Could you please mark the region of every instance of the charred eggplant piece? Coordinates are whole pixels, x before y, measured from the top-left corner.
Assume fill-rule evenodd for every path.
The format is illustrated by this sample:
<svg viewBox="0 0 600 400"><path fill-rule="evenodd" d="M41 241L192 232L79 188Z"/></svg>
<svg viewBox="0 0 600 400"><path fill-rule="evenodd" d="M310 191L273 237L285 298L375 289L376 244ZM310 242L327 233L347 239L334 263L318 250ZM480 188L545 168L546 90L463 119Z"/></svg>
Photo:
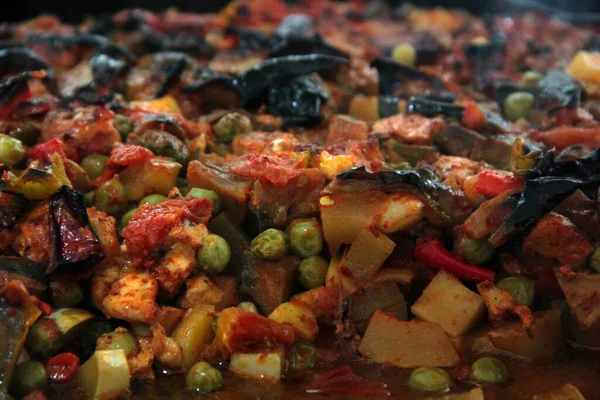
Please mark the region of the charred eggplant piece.
<svg viewBox="0 0 600 400"><path fill-rule="evenodd" d="M34 71L32 72L23 72L10 78L3 83L0 83L0 120L4 119L9 115L16 104L20 101L30 97L28 89L28 81L32 79L42 79L46 77L46 71Z"/></svg>
<svg viewBox="0 0 600 400"><path fill-rule="evenodd" d="M286 126L291 127L309 127L319 123L322 119L321 107L330 96L318 77L308 75L296 78L289 81L283 81L276 83L270 87L268 96L267 107L267 111L271 114L282 118Z"/></svg>
<svg viewBox="0 0 600 400"><path fill-rule="evenodd" d="M81 193L66 186L62 186L57 192L50 197L50 232L52 247L51 262L45 274L55 277L68 278L85 276L104 256L102 244L97 235L90 224L83 198Z"/></svg>
<svg viewBox="0 0 600 400"><path fill-rule="evenodd" d="M104 54L99 54L91 58L89 65L92 73L93 79L89 84L79 87L75 89L73 95L69 100L77 100L87 104L104 104L112 101L113 96L109 91L110 87L114 84L116 80L124 75L129 70L129 65L123 61L112 58Z"/></svg>
<svg viewBox="0 0 600 400"><path fill-rule="evenodd" d="M410 101L407 108L408 113L417 113L427 117L432 117L440 115L461 120L464 114L464 107L446 102L431 100L424 97L417 97Z"/></svg>
<svg viewBox="0 0 600 400"><path fill-rule="evenodd" d="M16 257L0 256L0 270L5 271L9 273L18 275L29 278L41 283L46 283L45 272L44 266L33 260L23 257Z"/></svg>
<svg viewBox="0 0 600 400"><path fill-rule="evenodd" d="M86 33L71 36L47 33L41 33L37 34L27 35L26 42L32 44L48 44L54 47L79 47L88 48L96 53L105 54L114 58L121 58L131 63L135 61L135 55L128 50L117 45L105 37L100 35Z"/></svg>
<svg viewBox="0 0 600 400"><path fill-rule="evenodd" d="M537 107L541 109L545 109L551 112L559 108L565 107L573 109L579 107L582 91L581 86L569 75L565 72L561 70L553 70L548 72L542 80L538 84L540 91L537 97Z"/></svg>
<svg viewBox="0 0 600 400"><path fill-rule="evenodd" d="M163 54L161 58L169 60L163 64L161 71L164 77L155 95L155 98L159 98L165 96L171 88L179 79L184 70L188 64L188 61L185 55L181 53L172 53Z"/></svg>
<svg viewBox="0 0 600 400"><path fill-rule="evenodd" d="M10 48L0 49L0 74L11 74L30 71L45 70L49 70L51 69L49 64L38 56L35 52L23 47L12 47Z"/></svg>
<svg viewBox="0 0 600 400"><path fill-rule="evenodd" d="M445 90L446 88L443 82L435 76L426 73L418 69L404 64L398 63L390 59L377 58L371 62L371 66L377 69L379 76L379 80L380 94L385 95L393 95L394 89L405 82L417 80L422 80L430 83L435 90Z"/></svg>
<svg viewBox="0 0 600 400"><path fill-rule="evenodd" d="M28 333L29 329L40 315L40 310L36 307L24 286L20 282L12 281L0 290L0 328L2 332L2 343L0 346L0 381L2 381L2 385L0 385L0 398L11 398L7 392L13 376L14 369L16 365Z"/></svg>
<svg viewBox="0 0 600 400"><path fill-rule="evenodd" d="M268 49L271 45L271 39L261 31L257 29L238 26L233 25L227 27L223 33L237 36L238 40L238 47L241 49L245 49L254 51Z"/></svg>
<svg viewBox="0 0 600 400"><path fill-rule="evenodd" d="M22 197L17 195L4 192L0 192L0 229L6 228L10 229L16 224L25 205L24 202L25 201Z"/></svg>
<svg viewBox="0 0 600 400"><path fill-rule="evenodd" d="M304 55L317 54L326 55L344 58L349 58L348 54L345 53L326 43L320 35L317 34L312 37L290 36L275 39L275 43L271 47L269 57L280 57L292 55Z"/></svg>
<svg viewBox="0 0 600 400"><path fill-rule="evenodd" d="M305 14L296 13L298 14L291 14L285 17L277 28L275 32L276 35L283 38L292 37L304 37L309 38L314 36L317 32L317 28L314 19Z"/></svg>

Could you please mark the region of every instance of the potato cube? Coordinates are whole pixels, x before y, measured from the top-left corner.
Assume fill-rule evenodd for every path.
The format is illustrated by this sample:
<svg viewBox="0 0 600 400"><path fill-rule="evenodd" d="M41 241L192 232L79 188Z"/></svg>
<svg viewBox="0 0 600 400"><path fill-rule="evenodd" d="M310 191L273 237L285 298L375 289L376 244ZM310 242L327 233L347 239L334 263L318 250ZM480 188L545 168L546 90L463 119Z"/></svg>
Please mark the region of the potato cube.
<svg viewBox="0 0 600 400"><path fill-rule="evenodd" d="M190 369L194 364L200 360L205 347L213 341L214 337L213 320L215 315L213 306L196 306L188 311L186 315L173 332L171 336L182 350L183 368L186 370Z"/></svg>
<svg viewBox="0 0 600 400"><path fill-rule="evenodd" d="M384 262L394 249L395 243L384 234L375 228L365 229L360 231L341 261L341 270L347 269L351 273L353 278L358 282L364 282L370 278L380 269Z"/></svg>
<svg viewBox="0 0 600 400"><path fill-rule="evenodd" d="M465 287L460 280L444 271L440 271L424 290L421 296L411 308L412 313L423 320L439 324L445 332L452 336L460 336L467 332L477 321L485 309L484 303L480 295L473 292Z"/></svg>
<svg viewBox="0 0 600 400"><path fill-rule="evenodd" d="M115 350L98 350L80 367L76 379L77 384L82 388L87 395L93 399L109 400L115 398L125 395L129 389L130 379L130 373L125 352L121 349Z"/></svg>
<svg viewBox="0 0 600 400"><path fill-rule="evenodd" d="M288 323L292 326L297 337L309 341L313 341L316 337L318 333L318 324L311 310L305 305L301 303L295 303L287 302L281 304L270 314L268 318L281 324Z"/></svg>
<svg viewBox="0 0 600 400"><path fill-rule="evenodd" d="M148 194L155 193L167 195L176 184L176 181L182 166L168 158L156 157L143 163L130 166L119 174L120 180L124 187L129 201L138 201Z"/></svg>
<svg viewBox="0 0 600 400"><path fill-rule="evenodd" d="M535 319L532 325L528 328L524 328L518 320L488 331L488 335L494 347L522 358L529 361L537 360L546 361L554 359L564 353L564 341L561 326L561 314L559 310L555 309L545 311L534 314Z"/></svg>
<svg viewBox="0 0 600 400"><path fill-rule="evenodd" d="M412 193L405 193L401 192L390 196L387 202L383 205L381 215L377 222L377 228L383 232L389 234L403 229L417 222L423 217L425 208L425 202Z"/></svg>
<svg viewBox="0 0 600 400"><path fill-rule="evenodd" d="M262 353L236 353L232 354L230 362L230 369L233 373L256 379L266 379L275 381L279 381L282 375L285 364L285 353L282 349L274 352Z"/></svg>
<svg viewBox="0 0 600 400"><path fill-rule="evenodd" d="M434 367L448 367L456 365L459 360L459 356L449 339L439 325L423 321L404 321L377 310L371 319L359 348L359 352L365 356L379 363L389 363L400 368L411 368L423 366Z"/></svg>

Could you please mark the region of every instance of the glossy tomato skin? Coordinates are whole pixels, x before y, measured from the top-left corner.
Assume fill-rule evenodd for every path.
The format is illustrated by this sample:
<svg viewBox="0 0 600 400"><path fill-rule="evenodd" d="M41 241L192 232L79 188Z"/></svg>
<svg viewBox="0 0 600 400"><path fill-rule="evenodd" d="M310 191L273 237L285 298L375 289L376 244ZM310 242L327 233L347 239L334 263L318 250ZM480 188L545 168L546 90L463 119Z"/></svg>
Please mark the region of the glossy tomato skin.
<svg viewBox="0 0 600 400"><path fill-rule="evenodd" d="M80 365L80 360L76 355L67 352L59 354L51 358L48 362L46 368L50 381L54 383L70 383L75 377Z"/></svg>

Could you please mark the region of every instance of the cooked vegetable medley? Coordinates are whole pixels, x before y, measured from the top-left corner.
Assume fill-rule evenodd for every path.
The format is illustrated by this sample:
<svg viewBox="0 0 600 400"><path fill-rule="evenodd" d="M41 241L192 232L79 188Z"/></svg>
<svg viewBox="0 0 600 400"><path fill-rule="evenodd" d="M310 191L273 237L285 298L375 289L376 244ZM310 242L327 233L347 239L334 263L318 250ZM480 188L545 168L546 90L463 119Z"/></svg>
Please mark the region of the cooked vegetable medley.
<svg viewBox="0 0 600 400"><path fill-rule="evenodd" d="M199 394L221 398L377 398L471 400L494 399L597 399L600 391L600 39L593 27L574 26L547 15L529 13L482 18L445 8L390 7L379 1L237 0L217 14L198 15L170 9L161 13L132 9L70 25L50 15L0 27L0 398L22 399L191 398Z"/></svg>

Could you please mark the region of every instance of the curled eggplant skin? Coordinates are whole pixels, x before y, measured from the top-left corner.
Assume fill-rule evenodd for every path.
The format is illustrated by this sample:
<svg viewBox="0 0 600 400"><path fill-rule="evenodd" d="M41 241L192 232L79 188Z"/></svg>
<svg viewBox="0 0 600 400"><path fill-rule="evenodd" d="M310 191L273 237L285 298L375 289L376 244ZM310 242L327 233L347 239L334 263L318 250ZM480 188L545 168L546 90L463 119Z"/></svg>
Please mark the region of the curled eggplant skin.
<svg viewBox="0 0 600 400"><path fill-rule="evenodd" d="M5 271L12 274L15 274L29 278L41 283L46 283L45 272L45 267L41 264L35 261L25 257L20 257L0 256L0 271Z"/></svg>
<svg viewBox="0 0 600 400"><path fill-rule="evenodd" d="M90 61L90 67L94 80L95 85L99 87L105 87L119 77L124 75L128 71L129 67L126 63L120 60L112 58L104 54L100 54L93 57Z"/></svg>
<svg viewBox="0 0 600 400"><path fill-rule="evenodd" d="M171 60L162 66L161 71L164 76L163 80L155 95L156 99L162 97L166 95L174 84L178 81L181 75L188 64L187 60L184 54L178 53L182 55L178 57L173 56Z"/></svg>
<svg viewBox="0 0 600 400"><path fill-rule="evenodd" d="M423 80L429 82L437 90L445 90L446 88L443 82L437 77L426 73L414 67L396 62L390 59L382 58L377 58L372 61L370 65L378 71L380 92L381 95L391 95L394 88L399 83L409 80Z"/></svg>
<svg viewBox="0 0 600 400"><path fill-rule="evenodd" d="M79 277L84 276L104 257L104 250L101 242L90 224L82 193L62 185L50 198L50 219L51 261L46 271L46 275L57 277L62 276L68 277L73 276Z"/></svg>
<svg viewBox="0 0 600 400"><path fill-rule="evenodd" d="M551 111L560 108L565 107L574 109L578 107L580 103L582 88L572 77L562 70L550 70L538 84L540 91L536 102L537 107Z"/></svg>
<svg viewBox="0 0 600 400"><path fill-rule="evenodd" d="M28 91L28 81L32 79L42 79L46 77L46 72L42 70L43 71L37 71L23 72L10 78L4 82L0 84L0 120L6 118L12 110L11 103L17 98Z"/></svg>
<svg viewBox="0 0 600 400"><path fill-rule="evenodd" d="M10 74L30 71L43 70L51 70L50 65L42 59L33 51L23 47L13 47L9 48L0 49L0 73L5 74Z"/></svg>
<svg viewBox="0 0 600 400"><path fill-rule="evenodd" d="M339 57L348 59L349 55L326 43L320 35L316 34L311 37L298 36L276 37L275 38L270 48L269 57L280 57L292 55L301 55L318 54Z"/></svg>
<svg viewBox="0 0 600 400"><path fill-rule="evenodd" d="M433 117L438 115L442 115L458 119L462 119L464 114L464 107L450 103L432 100L422 97L418 97L411 100L408 105L407 110L410 113L417 113L427 117Z"/></svg>
<svg viewBox="0 0 600 400"><path fill-rule="evenodd" d="M122 47L117 45L105 37L100 35L86 33L71 36L65 35L46 33L32 34L27 36L26 42L32 44L48 44L52 46L74 46L89 47L95 52L108 55L114 58L121 58L131 63L135 62L135 55L128 50Z"/></svg>

